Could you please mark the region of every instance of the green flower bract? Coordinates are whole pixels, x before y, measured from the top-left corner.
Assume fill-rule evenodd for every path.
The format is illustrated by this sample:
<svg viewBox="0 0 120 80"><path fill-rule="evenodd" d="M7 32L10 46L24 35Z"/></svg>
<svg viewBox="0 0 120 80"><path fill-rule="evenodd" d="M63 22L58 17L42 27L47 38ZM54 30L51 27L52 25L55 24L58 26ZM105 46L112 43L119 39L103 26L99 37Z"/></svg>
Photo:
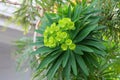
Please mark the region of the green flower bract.
<svg viewBox="0 0 120 80"><path fill-rule="evenodd" d="M44 45L47 47L54 48L58 46L61 46L61 49L65 51L66 50L69 48L70 50L74 50L76 46L70 38L69 34L68 33L69 30L74 30L75 29L74 22L70 21L72 20L68 18L64 18L60 20L59 19L58 24L54 23L50 25L52 26L47 26L47 27L44 32Z"/></svg>

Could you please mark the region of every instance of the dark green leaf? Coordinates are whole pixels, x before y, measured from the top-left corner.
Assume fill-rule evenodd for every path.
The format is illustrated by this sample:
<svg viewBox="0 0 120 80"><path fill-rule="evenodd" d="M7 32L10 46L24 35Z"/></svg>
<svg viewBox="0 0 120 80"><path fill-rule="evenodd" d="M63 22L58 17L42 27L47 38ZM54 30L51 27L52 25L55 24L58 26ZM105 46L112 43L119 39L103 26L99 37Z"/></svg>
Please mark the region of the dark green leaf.
<svg viewBox="0 0 120 80"><path fill-rule="evenodd" d="M70 55L71 59L70 57L71 67L73 71L74 75L77 75L77 69L75 57L72 51L69 53L71 53L71 57Z"/></svg>
<svg viewBox="0 0 120 80"><path fill-rule="evenodd" d="M44 37L42 36L37 36L36 39L36 41L43 41L44 39Z"/></svg>
<svg viewBox="0 0 120 80"><path fill-rule="evenodd" d="M90 41L86 40L88 41L84 41L83 44L92 46L101 50L102 49L106 50L104 49L106 49L104 45L100 42L89 40Z"/></svg>
<svg viewBox="0 0 120 80"><path fill-rule="evenodd" d="M88 61L92 62L90 63L97 67L99 64L97 58L97 56L93 54L89 54L88 56L87 54Z"/></svg>
<svg viewBox="0 0 120 80"><path fill-rule="evenodd" d="M71 70L70 66L71 64L69 60L68 62L64 69L63 70L63 75L65 78L65 80L71 80L70 74Z"/></svg>
<svg viewBox="0 0 120 80"><path fill-rule="evenodd" d="M96 5L98 1L97 0L93 0L89 6L84 10L88 12L85 13L89 14L93 14L100 11L100 10L97 9L96 11L96 8L92 8L95 6L96 6Z"/></svg>
<svg viewBox="0 0 120 80"><path fill-rule="evenodd" d="M68 17L71 18L72 13L71 6L69 4L68 11Z"/></svg>
<svg viewBox="0 0 120 80"><path fill-rule="evenodd" d="M73 21L78 17L79 13L80 10L78 5L76 5L73 11L72 19Z"/></svg>
<svg viewBox="0 0 120 80"><path fill-rule="evenodd" d="M111 66L111 64L108 64L106 63L102 65L101 66L99 69L98 73L102 73L103 72Z"/></svg>
<svg viewBox="0 0 120 80"><path fill-rule="evenodd" d="M43 34L44 32L44 30L40 29L34 31L38 32L36 33Z"/></svg>
<svg viewBox="0 0 120 80"><path fill-rule="evenodd" d="M62 58L61 57L55 62L54 66L53 64L52 66L47 73L48 78L49 80L53 80L53 76L54 77L57 70L59 69L62 62Z"/></svg>
<svg viewBox="0 0 120 80"><path fill-rule="evenodd" d="M88 22L84 22L84 23L81 21L77 22L74 24L77 26L75 30L71 32L73 33L71 33L72 35L71 34L72 39L74 39L80 31L81 30L90 23ZM79 36L79 35L78 34L78 36Z"/></svg>
<svg viewBox="0 0 120 80"><path fill-rule="evenodd" d="M104 50L100 50L96 48L91 47L92 50L93 48L94 53L95 53L99 55L104 56L106 55L106 52Z"/></svg>
<svg viewBox="0 0 120 80"><path fill-rule="evenodd" d="M84 61L82 57L78 55L76 55L76 59L78 64L85 74L87 77L89 74L87 66Z"/></svg>
<svg viewBox="0 0 120 80"><path fill-rule="evenodd" d="M30 44L32 45L34 45L39 46L37 45L42 46L45 44L41 41L37 41L37 42Z"/></svg>
<svg viewBox="0 0 120 80"><path fill-rule="evenodd" d="M95 28L97 29L94 30L98 30L96 31L103 29L107 28L106 27L106 26L101 25Z"/></svg>
<svg viewBox="0 0 120 80"><path fill-rule="evenodd" d="M57 21L61 18L56 14L52 13L46 13L46 16L50 24L54 23L55 22L59 22Z"/></svg>
<svg viewBox="0 0 120 80"><path fill-rule="evenodd" d="M89 21L91 25L94 25L99 26L97 25L100 19L100 17L98 16L93 16L88 19L88 21Z"/></svg>
<svg viewBox="0 0 120 80"><path fill-rule="evenodd" d="M92 49L84 45L78 45L80 50L87 52L94 52Z"/></svg>
<svg viewBox="0 0 120 80"><path fill-rule="evenodd" d="M53 21L50 16L50 15L46 13L45 15L50 23L51 23L52 25Z"/></svg>
<svg viewBox="0 0 120 80"><path fill-rule="evenodd" d="M74 51L76 54L82 55L85 54L81 51L81 47L77 45Z"/></svg>
<svg viewBox="0 0 120 80"><path fill-rule="evenodd" d="M49 64L53 61L60 55L59 51L56 51L49 54L41 62L37 69L41 69L49 65L48 64ZM51 55L51 54L56 54L56 55ZM57 53L57 54L56 53Z"/></svg>
<svg viewBox="0 0 120 80"><path fill-rule="evenodd" d="M43 46L43 47L38 48L37 50L31 53L31 54L35 54L33 55L38 54L42 54L51 52L57 49L54 49Z"/></svg>
<svg viewBox="0 0 120 80"><path fill-rule="evenodd" d="M42 33L46 28L46 27L51 25L51 24L47 18L48 17L44 16L43 17L41 20L41 24L39 29L37 30L41 30Z"/></svg>
<svg viewBox="0 0 120 80"><path fill-rule="evenodd" d="M88 20L89 18L90 17L94 14L90 14L88 15L84 18L84 22Z"/></svg>
<svg viewBox="0 0 120 80"><path fill-rule="evenodd" d="M79 42L83 40L84 38L88 36L88 34L96 28L96 25L88 25L90 26L86 26L78 35L75 40L75 42Z"/></svg>
<svg viewBox="0 0 120 80"><path fill-rule="evenodd" d="M69 55L70 55L69 51L66 51L63 55L63 60L62 64L63 68L65 67L69 59Z"/></svg>

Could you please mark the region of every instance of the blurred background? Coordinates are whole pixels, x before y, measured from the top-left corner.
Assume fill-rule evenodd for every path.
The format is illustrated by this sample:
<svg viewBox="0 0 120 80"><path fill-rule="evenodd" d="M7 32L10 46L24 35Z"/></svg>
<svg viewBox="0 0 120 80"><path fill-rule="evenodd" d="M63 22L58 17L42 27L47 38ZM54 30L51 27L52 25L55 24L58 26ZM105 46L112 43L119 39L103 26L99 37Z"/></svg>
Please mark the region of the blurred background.
<svg viewBox="0 0 120 80"><path fill-rule="evenodd" d="M2 2L0 2L0 80L30 80L30 74L31 76L29 69L18 71L17 71L15 58L14 54L16 49L15 48L14 41L15 41L24 36L30 36L30 34L24 35L21 28L12 21L10 20L12 16L13 18L13 12L20 6L10 4L6 4ZM19 2L20 4L20 0L8 0L13 2L16 3L14 2Z"/></svg>

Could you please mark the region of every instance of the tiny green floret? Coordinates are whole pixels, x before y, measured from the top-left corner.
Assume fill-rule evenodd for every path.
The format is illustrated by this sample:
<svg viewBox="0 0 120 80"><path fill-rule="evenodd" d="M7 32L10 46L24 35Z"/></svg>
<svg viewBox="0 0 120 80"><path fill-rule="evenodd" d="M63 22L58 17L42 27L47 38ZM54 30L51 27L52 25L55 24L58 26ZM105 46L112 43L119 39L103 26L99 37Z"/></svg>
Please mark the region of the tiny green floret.
<svg viewBox="0 0 120 80"><path fill-rule="evenodd" d="M71 45L69 45L70 50L75 50L76 46L73 42Z"/></svg>
<svg viewBox="0 0 120 80"><path fill-rule="evenodd" d="M68 46L66 44L62 44L61 47L61 48L63 51L67 50Z"/></svg>
<svg viewBox="0 0 120 80"><path fill-rule="evenodd" d="M64 18L60 20L59 19L58 26L59 26L64 30L74 30L75 29L74 25L74 21L73 23L70 18Z"/></svg>
<svg viewBox="0 0 120 80"><path fill-rule="evenodd" d="M65 41L66 45L71 45L72 44L72 40L70 39L68 39Z"/></svg>

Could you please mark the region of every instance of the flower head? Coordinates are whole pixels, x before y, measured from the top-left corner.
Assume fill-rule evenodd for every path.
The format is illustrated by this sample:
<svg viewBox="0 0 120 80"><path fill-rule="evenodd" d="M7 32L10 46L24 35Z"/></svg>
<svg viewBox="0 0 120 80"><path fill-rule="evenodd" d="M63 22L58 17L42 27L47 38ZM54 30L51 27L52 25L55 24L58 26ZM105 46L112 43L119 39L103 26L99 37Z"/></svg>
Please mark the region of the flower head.
<svg viewBox="0 0 120 80"><path fill-rule="evenodd" d="M68 46L66 44L62 44L61 47L61 49L65 51L66 49L67 51Z"/></svg>
<svg viewBox="0 0 120 80"><path fill-rule="evenodd" d="M73 50L77 47L76 46L73 42L70 46L69 44L69 48L72 50Z"/></svg>
<svg viewBox="0 0 120 80"><path fill-rule="evenodd" d="M76 45L73 43L72 44L72 39L71 41L70 37L68 33L67 34L68 30L74 30L75 29L74 25L74 21L73 23L69 18L64 18L60 20L59 21L57 25L56 24L56 23L51 24L51 26L49 26L45 29L44 34L44 45L48 47L53 48L60 45L62 50L67 50L69 47L70 50L74 50L74 49Z"/></svg>

